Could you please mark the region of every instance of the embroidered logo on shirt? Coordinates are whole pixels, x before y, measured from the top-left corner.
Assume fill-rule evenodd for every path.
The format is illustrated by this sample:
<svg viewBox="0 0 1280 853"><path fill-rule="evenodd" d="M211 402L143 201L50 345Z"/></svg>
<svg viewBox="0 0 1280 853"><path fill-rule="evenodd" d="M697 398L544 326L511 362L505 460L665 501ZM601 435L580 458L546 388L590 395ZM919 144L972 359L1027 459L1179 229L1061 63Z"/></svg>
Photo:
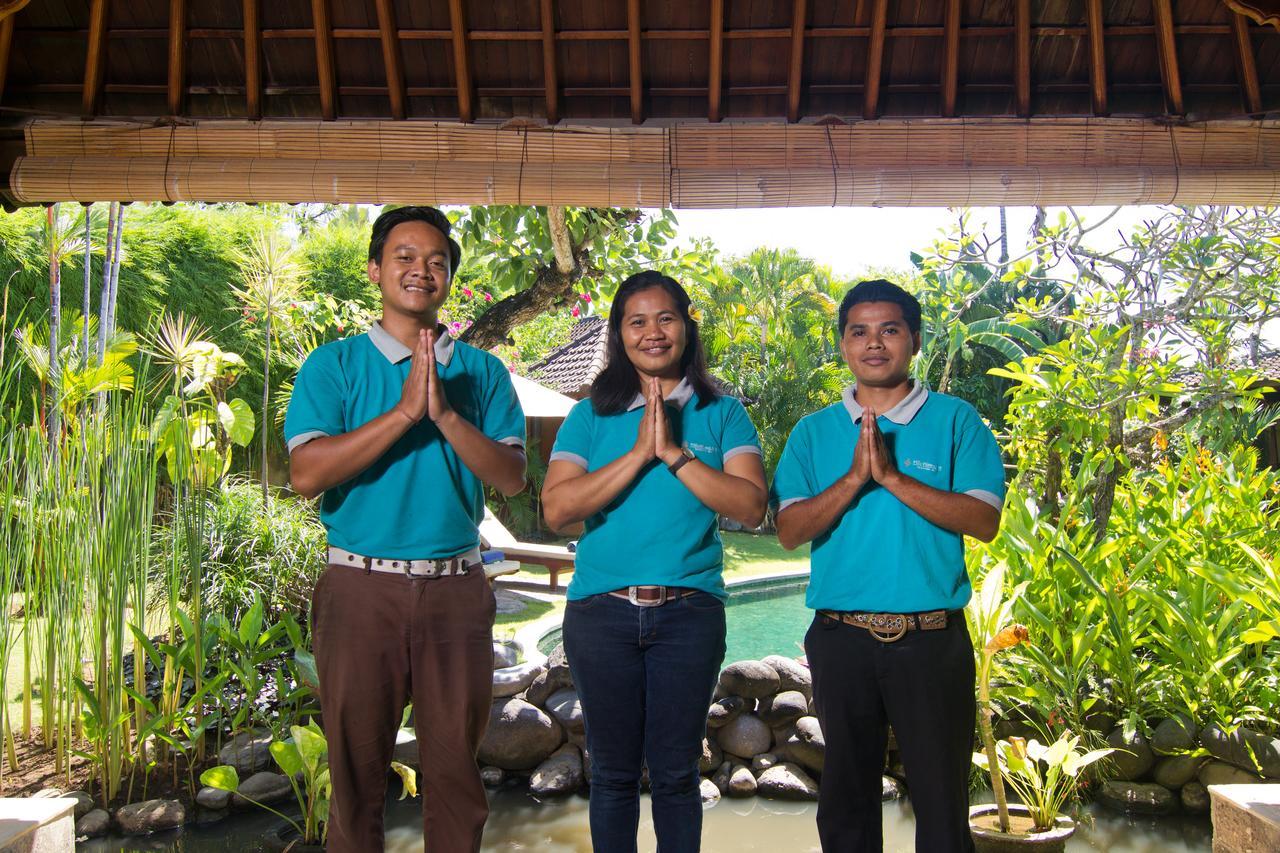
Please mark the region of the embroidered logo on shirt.
<svg viewBox="0 0 1280 853"><path fill-rule="evenodd" d="M707 445L691 442L686 442L686 446L693 451L709 454L714 454L717 450L717 448Z"/></svg>
<svg viewBox="0 0 1280 853"><path fill-rule="evenodd" d="M941 470L941 466L920 459L905 458L902 464L904 468L911 468L932 473L936 473Z"/></svg>

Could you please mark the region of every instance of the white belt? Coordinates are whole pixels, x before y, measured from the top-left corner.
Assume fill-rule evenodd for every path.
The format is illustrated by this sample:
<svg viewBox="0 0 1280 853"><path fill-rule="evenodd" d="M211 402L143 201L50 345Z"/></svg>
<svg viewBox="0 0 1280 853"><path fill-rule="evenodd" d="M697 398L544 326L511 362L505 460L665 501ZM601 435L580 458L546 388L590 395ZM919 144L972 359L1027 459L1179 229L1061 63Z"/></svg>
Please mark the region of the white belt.
<svg viewBox="0 0 1280 853"><path fill-rule="evenodd" d="M369 557L337 547L330 546L328 550L328 560L329 564L344 565L367 570L395 574L402 574L408 577L434 578L467 574L471 566L479 565L482 561L479 548L474 548L468 552L448 558L409 560L374 558Z"/></svg>

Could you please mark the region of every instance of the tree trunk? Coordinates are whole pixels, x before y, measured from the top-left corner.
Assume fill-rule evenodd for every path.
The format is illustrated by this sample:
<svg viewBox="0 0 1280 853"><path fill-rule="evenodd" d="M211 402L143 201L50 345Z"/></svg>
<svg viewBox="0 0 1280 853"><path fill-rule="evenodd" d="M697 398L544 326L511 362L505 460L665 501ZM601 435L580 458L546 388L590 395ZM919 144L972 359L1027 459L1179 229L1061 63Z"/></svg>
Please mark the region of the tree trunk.
<svg viewBox="0 0 1280 853"><path fill-rule="evenodd" d="M84 207L85 220L83 274L82 313L83 328L81 346L81 371L86 370L88 364L91 300L91 223L92 203Z"/></svg>
<svg viewBox="0 0 1280 853"><path fill-rule="evenodd" d="M1124 456L1122 452L1125 442L1124 425L1125 403L1121 401L1108 406L1107 413L1108 432L1105 444L1109 459L1109 467L1099 475L1095 483L1093 507L1094 512L1093 529L1095 542L1099 543L1105 538L1114 501L1116 487L1124 465ZM1133 337L1133 329L1130 325L1121 337L1108 367L1114 372L1129 352Z"/></svg>
<svg viewBox="0 0 1280 853"><path fill-rule="evenodd" d="M47 222L49 249L50 312L48 342L49 364L49 408L47 425L50 446L55 454L61 430L61 367L59 358L61 309L60 259L58 255L57 230L58 204L56 203L47 208Z"/></svg>
<svg viewBox="0 0 1280 853"><path fill-rule="evenodd" d="M585 269L585 260L573 246L562 207L548 207L548 228L553 244L554 262L539 267L533 285L496 302L462 334L461 340L482 349L490 349L506 342L513 329L534 319L572 294Z"/></svg>
<svg viewBox="0 0 1280 853"><path fill-rule="evenodd" d="M1054 426L1048 432L1046 437L1047 455L1043 493L1041 501L1041 511L1056 523L1060 515L1060 498L1063 473L1063 462L1061 454L1055 445L1063 432L1060 427Z"/></svg>
<svg viewBox="0 0 1280 853"><path fill-rule="evenodd" d="M118 205L117 227L115 237L115 245L109 295L108 310L107 314L108 320L107 339L114 335L115 329L116 313L118 290L118 284L121 266L121 259L122 239L124 220L124 205Z"/></svg>
<svg viewBox="0 0 1280 853"><path fill-rule="evenodd" d="M100 361L104 358L106 346L111 275L112 266L116 243L115 234L120 208L116 201L109 204L106 240L104 247L104 260L102 270L102 283L100 288L99 307L99 326L98 331L97 354Z"/></svg>
<svg viewBox="0 0 1280 853"><path fill-rule="evenodd" d="M268 472L268 430L272 421L270 409L270 373L272 313L271 308L272 297L269 290L264 325L264 360L262 414L261 463L261 483L264 512L269 513Z"/></svg>

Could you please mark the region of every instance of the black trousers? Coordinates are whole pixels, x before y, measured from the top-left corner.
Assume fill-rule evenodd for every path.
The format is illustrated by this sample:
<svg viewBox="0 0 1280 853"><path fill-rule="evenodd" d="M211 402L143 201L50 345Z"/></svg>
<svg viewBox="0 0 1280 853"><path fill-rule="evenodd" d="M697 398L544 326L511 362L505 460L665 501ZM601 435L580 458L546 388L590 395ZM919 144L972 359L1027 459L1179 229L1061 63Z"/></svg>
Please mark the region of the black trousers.
<svg viewBox="0 0 1280 853"><path fill-rule="evenodd" d="M805 646L813 677L815 706L826 744L817 818L823 853L881 853L883 848L881 795L888 726L893 728L906 773L908 790L916 821L916 849L918 853L969 853L974 849L968 830L968 776L974 740L976 707L974 651L962 613L951 617L945 630L913 630L894 643L882 643L867 631L818 614L806 635Z"/></svg>

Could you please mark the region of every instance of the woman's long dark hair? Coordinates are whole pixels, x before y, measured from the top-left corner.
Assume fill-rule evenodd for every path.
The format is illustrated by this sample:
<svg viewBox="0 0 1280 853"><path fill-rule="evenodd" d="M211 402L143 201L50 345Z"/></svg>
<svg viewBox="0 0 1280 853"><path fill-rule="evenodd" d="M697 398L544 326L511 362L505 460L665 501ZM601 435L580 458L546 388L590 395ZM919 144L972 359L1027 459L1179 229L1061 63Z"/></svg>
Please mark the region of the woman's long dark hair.
<svg viewBox="0 0 1280 853"><path fill-rule="evenodd" d="M620 285L610 308L606 349L606 365L591 385L590 399L597 414L608 415L625 411L640 391L640 384L636 369L625 352L620 331L627 301L635 293L653 288L661 288L671 295L685 324L686 340L680 364L683 374L695 391L699 408L721 395L707 369L697 323L690 314L691 300L684 288L674 279L657 271L649 270L632 275Z"/></svg>

